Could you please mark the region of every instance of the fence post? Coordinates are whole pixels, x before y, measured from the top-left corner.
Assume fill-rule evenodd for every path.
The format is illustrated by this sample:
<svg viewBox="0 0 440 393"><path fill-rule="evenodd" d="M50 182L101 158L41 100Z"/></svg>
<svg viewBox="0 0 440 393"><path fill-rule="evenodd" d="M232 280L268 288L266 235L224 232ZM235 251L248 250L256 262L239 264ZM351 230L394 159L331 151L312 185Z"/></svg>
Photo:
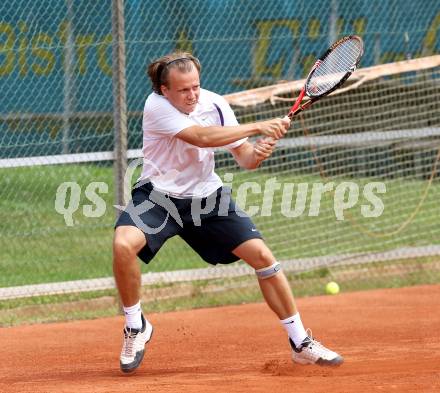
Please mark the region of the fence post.
<svg viewBox="0 0 440 393"><path fill-rule="evenodd" d="M115 205L124 206L126 202L124 196L124 177L127 167L127 114L126 91L126 70L124 16L124 0L112 0L112 32L113 54L113 65L112 69L113 81L114 143L114 161L115 183ZM119 217L120 211L116 208L116 216Z"/></svg>
<svg viewBox="0 0 440 393"><path fill-rule="evenodd" d="M67 0L67 11L66 36L63 50L64 52L63 64L64 72L63 101L63 122L62 145L62 154L68 154L70 149L69 143L71 118L74 110L74 95L73 91L74 81L74 55L75 47L74 49L75 42L73 34L73 20L74 16L72 0Z"/></svg>
<svg viewBox="0 0 440 393"><path fill-rule="evenodd" d="M127 114L126 91L126 71L124 17L124 0L112 0L112 49L113 62L112 66L113 86L114 148L114 168L115 178L114 182L115 192L115 204L121 206L125 206L124 187L124 177L127 167ZM119 295L117 297L119 312L123 313L122 304ZM120 215L120 210L116 208L116 217Z"/></svg>

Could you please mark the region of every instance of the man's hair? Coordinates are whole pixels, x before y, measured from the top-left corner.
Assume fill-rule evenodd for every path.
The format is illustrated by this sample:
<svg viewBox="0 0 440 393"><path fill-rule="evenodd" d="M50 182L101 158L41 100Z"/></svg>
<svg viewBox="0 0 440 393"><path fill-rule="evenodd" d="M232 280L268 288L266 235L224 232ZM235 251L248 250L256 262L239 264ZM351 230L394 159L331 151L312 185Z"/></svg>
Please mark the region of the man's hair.
<svg viewBox="0 0 440 393"><path fill-rule="evenodd" d="M162 95L161 89L161 85L168 86L169 73L171 69L176 68L182 72L189 72L193 69L194 65L200 74L201 66L198 59L187 52L175 52L163 56L153 61L148 67L148 74L152 83L153 90L158 94Z"/></svg>

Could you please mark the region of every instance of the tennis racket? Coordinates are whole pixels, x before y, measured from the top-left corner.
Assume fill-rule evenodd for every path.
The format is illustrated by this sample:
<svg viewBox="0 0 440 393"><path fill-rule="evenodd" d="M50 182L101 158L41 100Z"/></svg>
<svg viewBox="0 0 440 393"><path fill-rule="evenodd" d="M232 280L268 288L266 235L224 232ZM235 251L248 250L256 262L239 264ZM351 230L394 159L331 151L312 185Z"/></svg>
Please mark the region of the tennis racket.
<svg viewBox="0 0 440 393"><path fill-rule="evenodd" d="M314 103L342 86L345 82L355 70L361 60L364 50L364 45L362 40L359 36L351 35L342 38L336 42L317 60L309 73L304 86L301 90L299 95L289 112L287 116L291 119L299 113L310 107ZM310 99L303 104L301 104L305 97Z"/></svg>

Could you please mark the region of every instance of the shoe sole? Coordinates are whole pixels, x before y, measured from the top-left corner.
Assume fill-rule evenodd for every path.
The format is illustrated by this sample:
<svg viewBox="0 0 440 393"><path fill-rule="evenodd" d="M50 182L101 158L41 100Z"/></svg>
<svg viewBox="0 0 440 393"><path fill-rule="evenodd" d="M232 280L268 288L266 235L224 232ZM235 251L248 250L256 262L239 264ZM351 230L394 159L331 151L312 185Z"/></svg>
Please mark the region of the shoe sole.
<svg viewBox="0 0 440 393"><path fill-rule="evenodd" d="M314 362L309 361L309 360L297 358L292 358L292 360L296 363L303 365L311 365L315 364L320 366L329 367L336 367L341 365L344 361L343 356L339 356L331 360L326 360L321 358Z"/></svg>
<svg viewBox="0 0 440 393"><path fill-rule="evenodd" d="M336 367L342 365L344 361L343 357L339 356L331 360L325 360L321 358L315 363L321 366Z"/></svg>
<svg viewBox="0 0 440 393"><path fill-rule="evenodd" d="M125 375L129 374L133 374L141 364L144 357L145 351L145 347L151 340L154 332L154 328L152 326L152 330L149 339L145 342L144 346L144 350L136 354L137 360L136 357L133 365L132 365L128 368L120 363L120 369Z"/></svg>

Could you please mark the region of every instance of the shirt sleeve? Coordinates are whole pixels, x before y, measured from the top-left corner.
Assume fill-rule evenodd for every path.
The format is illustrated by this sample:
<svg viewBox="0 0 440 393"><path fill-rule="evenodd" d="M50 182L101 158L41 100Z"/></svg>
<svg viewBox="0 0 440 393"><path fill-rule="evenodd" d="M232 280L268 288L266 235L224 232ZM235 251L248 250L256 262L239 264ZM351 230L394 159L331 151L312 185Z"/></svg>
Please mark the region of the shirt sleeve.
<svg viewBox="0 0 440 393"><path fill-rule="evenodd" d="M224 121L224 126L235 126L239 125L237 120L235 114L229 104L222 96L219 96L217 104L222 113ZM243 144L248 139L247 137L236 141L222 147L229 150L233 149Z"/></svg>
<svg viewBox="0 0 440 393"><path fill-rule="evenodd" d="M170 136L174 136L184 129L196 125L196 123L186 115L182 113L169 103L167 99L155 93L149 96L145 103L143 115L143 131L155 134Z"/></svg>

